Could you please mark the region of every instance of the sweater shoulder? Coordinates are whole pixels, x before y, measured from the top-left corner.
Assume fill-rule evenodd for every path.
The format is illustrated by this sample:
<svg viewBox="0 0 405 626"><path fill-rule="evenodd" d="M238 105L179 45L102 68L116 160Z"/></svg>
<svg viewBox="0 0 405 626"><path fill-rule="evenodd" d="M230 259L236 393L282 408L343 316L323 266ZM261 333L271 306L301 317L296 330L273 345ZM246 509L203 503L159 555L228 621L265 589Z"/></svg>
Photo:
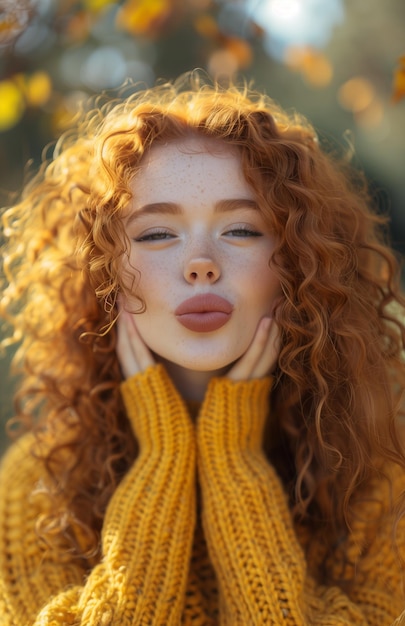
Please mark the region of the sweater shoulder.
<svg viewBox="0 0 405 626"><path fill-rule="evenodd" d="M41 484L45 470L42 464L34 455L32 449L36 438L31 434L27 434L17 441L7 450L0 463L0 526L1 532L0 541L4 549L11 550L18 545L22 546L31 543L31 549L38 541L35 530L37 518L48 510L50 505L48 499L41 496Z"/></svg>
<svg viewBox="0 0 405 626"><path fill-rule="evenodd" d="M41 463L35 457L33 453L33 447L36 439L32 433L27 433L11 445L0 460L0 501L11 498L20 500L28 497L35 488L42 477L44 471ZM25 499L25 506L29 502Z"/></svg>
<svg viewBox="0 0 405 626"><path fill-rule="evenodd" d="M45 468L42 462L34 455L33 450L36 440L33 434L27 434L9 447L0 463L0 609L5 615L5 624L32 624L34 618L52 597L69 588L83 584L85 573L81 564L68 553L62 553L52 549L42 540L37 531L37 523L41 516L52 513L52 502L45 494L42 486L45 476Z"/></svg>

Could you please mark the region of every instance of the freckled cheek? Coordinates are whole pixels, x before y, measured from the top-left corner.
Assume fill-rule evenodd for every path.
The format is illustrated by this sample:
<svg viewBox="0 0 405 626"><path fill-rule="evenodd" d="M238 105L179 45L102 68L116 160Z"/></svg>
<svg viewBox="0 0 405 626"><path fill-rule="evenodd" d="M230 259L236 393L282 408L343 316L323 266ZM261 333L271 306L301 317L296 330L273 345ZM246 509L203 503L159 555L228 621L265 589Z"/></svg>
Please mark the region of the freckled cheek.
<svg viewBox="0 0 405 626"><path fill-rule="evenodd" d="M254 302L264 313L267 313L275 299L281 294L281 290L279 281L274 272L269 269L267 261L255 263L251 266L240 267L239 283L242 288L247 300L253 305Z"/></svg>
<svg viewBox="0 0 405 626"><path fill-rule="evenodd" d="M173 268L171 264L161 259L138 259L131 259L131 265L136 268L136 273L138 278L134 295L139 295L149 308L156 304L168 301L168 295L173 287Z"/></svg>

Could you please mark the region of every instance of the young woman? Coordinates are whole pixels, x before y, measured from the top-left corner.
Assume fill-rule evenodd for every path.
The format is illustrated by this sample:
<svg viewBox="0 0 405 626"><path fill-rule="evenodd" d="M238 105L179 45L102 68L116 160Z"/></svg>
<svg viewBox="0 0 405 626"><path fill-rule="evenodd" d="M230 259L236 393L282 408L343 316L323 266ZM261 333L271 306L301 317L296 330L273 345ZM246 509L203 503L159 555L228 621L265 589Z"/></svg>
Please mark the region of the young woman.
<svg viewBox="0 0 405 626"><path fill-rule="evenodd" d="M15 359L22 377L16 399L16 421L28 431L12 445L3 461L0 488L0 611L4 625L157 625L387 626L400 623L405 604L404 584L405 530L404 518L405 460L400 435L400 403L405 381L403 354L405 335L397 264L381 233L386 221L372 210L364 183L333 157L323 153L311 126L298 116L289 117L264 96L235 88L220 90L191 76L187 83L168 84L94 110L57 144L53 158L31 181L18 204L4 212L6 286L0 310L21 343Z"/></svg>

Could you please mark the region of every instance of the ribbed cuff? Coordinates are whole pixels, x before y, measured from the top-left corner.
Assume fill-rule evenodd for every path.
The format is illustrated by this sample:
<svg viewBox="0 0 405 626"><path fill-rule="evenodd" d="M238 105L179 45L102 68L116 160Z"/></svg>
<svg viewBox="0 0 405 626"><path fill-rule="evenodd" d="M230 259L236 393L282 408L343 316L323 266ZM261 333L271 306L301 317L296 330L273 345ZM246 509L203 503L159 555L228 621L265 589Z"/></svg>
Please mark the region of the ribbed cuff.
<svg viewBox="0 0 405 626"><path fill-rule="evenodd" d="M209 384L200 413L198 423L198 439L214 447L230 449L245 449L258 450L262 447L263 432L269 411L269 395L274 381L272 377L245 381L232 381L226 378L215 378Z"/></svg>
<svg viewBox="0 0 405 626"><path fill-rule="evenodd" d="M128 417L132 425L135 434L141 446L146 447L161 448L164 446L175 447L184 443L184 437L192 437L192 424L185 404L173 384L163 365L156 364L124 381L121 385L121 391Z"/></svg>

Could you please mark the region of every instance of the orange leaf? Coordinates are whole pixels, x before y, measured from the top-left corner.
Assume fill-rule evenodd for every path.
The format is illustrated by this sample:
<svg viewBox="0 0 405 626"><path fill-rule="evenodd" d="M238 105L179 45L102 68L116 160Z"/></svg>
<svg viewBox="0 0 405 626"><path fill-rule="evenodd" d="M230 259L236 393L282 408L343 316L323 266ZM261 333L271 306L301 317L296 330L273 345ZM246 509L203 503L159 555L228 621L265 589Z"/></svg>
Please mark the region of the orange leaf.
<svg viewBox="0 0 405 626"><path fill-rule="evenodd" d="M329 60L323 52L308 46L301 47L299 46L293 46L287 49L285 57L285 62L290 69L300 72L305 80L314 87L326 87L331 81L333 73L333 68Z"/></svg>
<svg viewBox="0 0 405 626"><path fill-rule="evenodd" d="M234 37L226 39L225 48L235 57L238 63L238 67L244 69L251 65L253 57L253 52L251 47L249 43L243 39Z"/></svg>
<svg viewBox="0 0 405 626"><path fill-rule="evenodd" d="M128 0L122 6L117 15L117 26L122 29L127 31L133 35L153 35L166 21L171 15L173 8L171 0Z"/></svg>
<svg viewBox="0 0 405 626"><path fill-rule="evenodd" d="M70 41L79 42L84 41L88 38L90 30L91 24L90 16L88 12L84 11L80 11L73 15L70 19L66 27L66 33Z"/></svg>
<svg viewBox="0 0 405 626"><path fill-rule="evenodd" d="M399 65L395 71L394 74L392 100L394 103L398 102L405 97L405 55L399 58Z"/></svg>
<svg viewBox="0 0 405 626"><path fill-rule="evenodd" d="M2 18L0 22L0 41L1 45L5 45L10 43L19 36L24 29L24 25L21 25L15 16L10 15Z"/></svg>
<svg viewBox="0 0 405 626"><path fill-rule="evenodd" d="M211 15L207 14L201 14L195 18L194 23L194 27L197 32L201 35L208 38L213 38L217 37L219 33L219 29L217 24L215 20Z"/></svg>

